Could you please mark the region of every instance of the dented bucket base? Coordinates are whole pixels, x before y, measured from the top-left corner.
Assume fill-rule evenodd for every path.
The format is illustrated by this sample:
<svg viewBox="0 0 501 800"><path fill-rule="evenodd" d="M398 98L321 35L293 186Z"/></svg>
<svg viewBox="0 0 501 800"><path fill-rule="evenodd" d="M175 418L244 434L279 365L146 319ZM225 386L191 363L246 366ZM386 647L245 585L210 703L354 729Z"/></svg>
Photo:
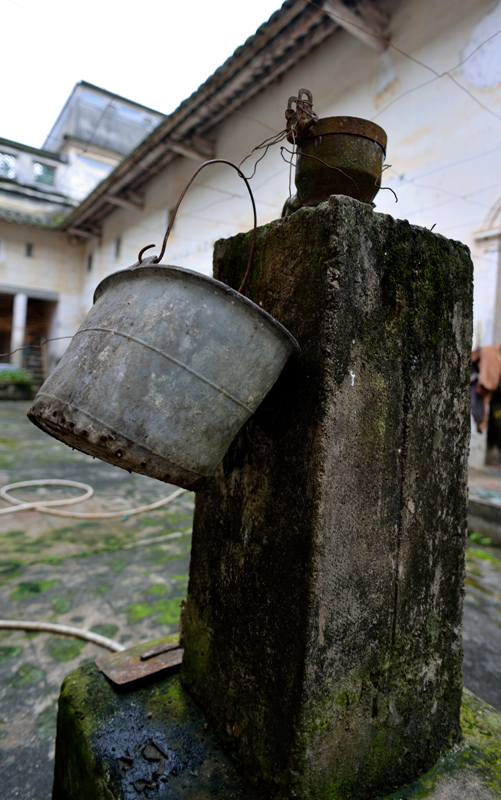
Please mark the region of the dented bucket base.
<svg viewBox="0 0 501 800"><path fill-rule="evenodd" d="M116 466L194 491L203 487L208 476L202 476L177 464L128 437L111 427L105 422L74 405L63 402L57 398L41 391L37 395L32 406L28 412L29 419L38 427L56 439L89 455L100 459Z"/></svg>

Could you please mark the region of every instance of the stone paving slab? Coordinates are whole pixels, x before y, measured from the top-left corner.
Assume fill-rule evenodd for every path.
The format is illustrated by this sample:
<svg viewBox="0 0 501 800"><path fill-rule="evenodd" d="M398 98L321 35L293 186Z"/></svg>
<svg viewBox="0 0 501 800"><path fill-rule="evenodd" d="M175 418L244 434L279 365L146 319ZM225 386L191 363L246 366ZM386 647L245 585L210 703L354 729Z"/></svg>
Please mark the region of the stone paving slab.
<svg viewBox="0 0 501 800"><path fill-rule="evenodd" d="M477 533L484 537L489 537L494 545L501 548L501 466L486 466L482 470L469 468L469 495L468 528L471 533Z"/></svg>
<svg viewBox="0 0 501 800"><path fill-rule="evenodd" d="M178 631L180 603L186 592L190 554L193 495L186 493L165 508L136 516L124 515L117 520L79 520L60 518L30 511L0 516L0 617L5 619L44 620L90 629L130 646ZM0 630L0 771L2 800L50 800L52 783L57 700L63 678L77 666L109 651L73 637ZM79 511L125 510L162 499L177 488L116 468L69 449L32 426L25 416L29 403L4 402L0 404L0 484L53 477L80 481L92 485L97 493L86 503L70 508ZM72 495L65 489L22 489L15 495L25 500Z"/></svg>
<svg viewBox="0 0 501 800"><path fill-rule="evenodd" d="M468 688L501 711L501 549L497 548L482 547L471 541L466 552L466 587L463 626L463 647L464 651L463 674L464 683Z"/></svg>

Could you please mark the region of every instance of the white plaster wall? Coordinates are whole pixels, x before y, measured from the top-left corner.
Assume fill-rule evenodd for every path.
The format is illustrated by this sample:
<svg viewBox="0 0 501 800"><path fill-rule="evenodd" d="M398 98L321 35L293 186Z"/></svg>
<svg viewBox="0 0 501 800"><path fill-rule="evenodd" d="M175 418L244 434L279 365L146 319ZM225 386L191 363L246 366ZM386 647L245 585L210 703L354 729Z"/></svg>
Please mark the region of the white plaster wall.
<svg viewBox="0 0 501 800"><path fill-rule="evenodd" d="M74 200L82 201L121 161L121 156L103 150L92 145L79 146L69 140L60 151L68 157L68 166L62 177L61 190Z"/></svg>
<svg viewBox="0 0 501 800"><path fill-rule="evenodd" d="M388 133L387 171L383 182L398 194L398 205L389 191L379 191L376 210L431 228L449 237L460 239L472 248L475 261L475 325L483 344L487 343L492 324L496 277L493 255L476 243L475 232L492 224L501 199L501 86L500 82L501 36L493 39L452 75L498 118L481 107L445 74L475 50L484 39L501 28L501 2L495 0L401 0L392 12L391 41L396 46L379 55L341 29L274 84L212 131L217 156L239 162L253 147L285 126L284 113L288 98L304 85L312 90L318 115L354 115L376 120ZM53 232L47 232L47 257L41 260L39 269L23 260L23 238L35 236L35 229L25 229L17 245L5 235L6 248L12 254L17 246L14 268L11 255L1 268L18 272L27 285L64 284L64 301L55 323L58 333L78 324L91 304L94 288L105 275L136 262L139 249L154 242L158 253L170 210L196 164L181 156L146 186L143 210L117 208L105 221L101 240L89 240L74 248ZM164 261L210 274L214 240L251 228L252 212L244 184L229 167L215 165L202 172L183 202L170 239ZM260 225L278 217L289 192L289 166L281 159L279 147L271 148L252 180ZM428 65L443 77L437 76L399 51ZM122 241L119 259L114 257L117 236ZM88 253L94 255L91 272L86 271ZM253 158L245 163L246 175L252 172Z"/></svg>
<svg viewBox="0 0 501 800"><path fill-rule="evenodd" d="M385 183L398 193L398 205L390 192L381 191L376 199L377 209L458 239L474 248L474 232L482 227L501 196L501 121L482 109L446 75L401 98L401 94L436 76L392 48L379 56L342 29L289 72L214 131L217 156L239 161L266 137L283 128L286 99L304 85L312 90L319 116L342 114L360 116L377 121L388 132L388 163L392 165L385 175ZM482 0L413 0L399 3L392 16L391 40L397 47L442 73L458 64L493 31L501 29L501 3ZM202 173L181 206L165 259L209 274L214 240L250 228L252 216L244 185L229 168L217 165ZM89 282L94 283L118 266L111 257L112 243L120 234L123 244L120 267L135 262L139 249L152 241L159 245L164 231L167 213L195 165L181 157L147 186L145 208L141 211L119 209L105 221L102 245L98 250L98 266ZM501 93L497 55L501 64L501 36L485 54L483 49L453 75L485 105L501 116ZM288 169L276 146L265 157L252 181L261 225L279 216L288 192ZM492 277L479 254L476 270L476 284L487 281L485 288L477 290L477 318L489 318ZM247 174L251 171L252 159L245 163Z"/></svg>
<svg viewBox="0 0 501 800"><path fill-rule="evenodd" d="M476 247L475 256L474 308L473 337L473 348L495 344L493 335L496 292L498 277L498 243L492 243L482 249Z"/></svg>
<svg viewBox="0 0 501 800"><path fill-rule="evenodd" d="M2 259L0 259L0 291L11 288L25 291L28 296L34 291L50 292L57 295L57 304L49 336L71 336L82 321L82 247L69 244L67 235L48 230L0 222L0 240L2 244ZM49 358L53 361L61 357L67 347L68 339L49 343L48 348ZM26 243L33 244L33 257L26 256Z"/></svg>

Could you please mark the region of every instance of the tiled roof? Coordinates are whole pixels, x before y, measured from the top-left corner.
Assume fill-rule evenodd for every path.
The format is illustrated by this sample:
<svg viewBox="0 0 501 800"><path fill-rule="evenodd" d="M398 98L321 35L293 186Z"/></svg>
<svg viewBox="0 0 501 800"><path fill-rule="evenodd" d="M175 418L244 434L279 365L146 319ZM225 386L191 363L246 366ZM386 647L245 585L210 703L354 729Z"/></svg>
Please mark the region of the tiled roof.
<svg viewBox="0 0 501 800"><path fill-rule="evenodd" d="M322 11L323 0L310 4L305 0L286 0L281 7L240 47L188 98L170 115L98 185L95 189L61 225L61 229L76 228L95 232L103 219L117 207L106 198L112 195L126 199L129 192L134 193L176 157L170 144L196 144L196 136L205 136L219 123L274 81L335 31L338 26Z"/></svg>
<svg viewBox="0 0 501 800"><path fill-rule="evenodd" d="M54 229L61 225L64 210L68 213L70 207L66 207L58 212L60 213L48 212L37 214L14 210L0 208L0 221L42 228L49 228Z"/></svg>

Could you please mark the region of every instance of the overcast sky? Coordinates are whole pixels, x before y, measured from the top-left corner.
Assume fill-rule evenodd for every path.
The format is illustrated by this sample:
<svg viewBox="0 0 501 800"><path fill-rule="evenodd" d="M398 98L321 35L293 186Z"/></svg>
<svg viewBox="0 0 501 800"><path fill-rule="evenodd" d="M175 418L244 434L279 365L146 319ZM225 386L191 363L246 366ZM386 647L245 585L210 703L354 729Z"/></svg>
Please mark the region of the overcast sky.
<svg viewBox="0 0 501 800"><path fill-rule="evenodd" d="M137 0L133 3L115 0L0 0L1 22L0 68L2 77L2 101L0 109L0 137L40 148L76 82L84 80L164 113L170 113L208 77L283 3L279 0Z"/></svg>

